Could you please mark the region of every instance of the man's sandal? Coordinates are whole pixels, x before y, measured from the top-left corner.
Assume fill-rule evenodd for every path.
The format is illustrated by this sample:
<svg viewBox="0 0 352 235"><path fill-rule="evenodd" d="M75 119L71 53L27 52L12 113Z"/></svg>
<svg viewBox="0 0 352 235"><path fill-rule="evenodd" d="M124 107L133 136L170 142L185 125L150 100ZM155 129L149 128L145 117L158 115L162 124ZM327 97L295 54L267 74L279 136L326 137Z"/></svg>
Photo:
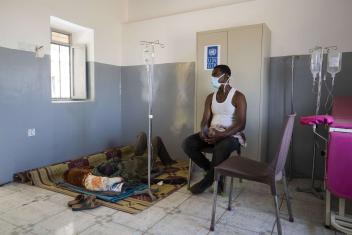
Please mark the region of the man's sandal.
<svg viewBox="0 0 352 235"><path fill-rule="evenodd" d="M70 201L67 203L68 207L72 207L73 205L78 204L84 201L87 196L82 194L80 194L76 196L74 200Z"/></svg>
<svg viewBox="0 0 352 235"><path fill-rule="evenodd" d="M97 201L96 203L96 197L94 196L87 196L86 199L81 202L81 203L73 205L72 207L72 211L78 211L85 210L94 209L101 206L100 205Z"/></svg>

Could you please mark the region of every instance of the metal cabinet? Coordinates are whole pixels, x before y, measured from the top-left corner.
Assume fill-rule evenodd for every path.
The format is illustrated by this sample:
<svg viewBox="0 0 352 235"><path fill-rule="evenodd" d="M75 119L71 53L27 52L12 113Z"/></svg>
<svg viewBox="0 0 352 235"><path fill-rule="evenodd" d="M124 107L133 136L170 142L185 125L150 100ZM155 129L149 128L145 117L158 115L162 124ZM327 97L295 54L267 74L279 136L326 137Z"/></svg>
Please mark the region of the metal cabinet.
<svg viewBox="0 0 352 235"><path fill-rule="evenodd" d="M205 70L204 63L204 56L205 58L204 47L211 45L220 45L220 59L219 64L228 64L232 71L231 85L246 95L247 103L247 122L245 132L247 139L248 146L242 150L244 155L255 160L265 160L266 156L268 116L268 98L270 46L270 29L264 24L253 25L202 32L197 33L197 61L195 94L195 131L199 131L200 124L204 109L204 105L207 95L214 91L210 83L211 70Z"/></svg>

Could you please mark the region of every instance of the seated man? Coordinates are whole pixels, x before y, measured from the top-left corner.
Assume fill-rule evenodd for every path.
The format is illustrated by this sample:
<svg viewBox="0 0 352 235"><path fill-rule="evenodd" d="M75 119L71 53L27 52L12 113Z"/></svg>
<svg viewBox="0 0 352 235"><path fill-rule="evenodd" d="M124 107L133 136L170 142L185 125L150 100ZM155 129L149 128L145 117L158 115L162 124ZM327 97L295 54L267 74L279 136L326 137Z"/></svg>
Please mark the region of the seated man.
<svg viewBox="0 0 352 235"><path fill-rule="evenodd" d="M246 112L247 106L245 97L241 92L230 86L229 82L231 74L230 68L226 65L218 65L212 70L211 84L217 91L208 95L206 99L203 117L201 124L201 131L188 137L184 140L183 147L184 152L200 167L207 172L203 179L194 185L190 189L193 194L198 194L204 192L207 188L211 186L214 180L214 167L227 159L234 150L240 150L240 145L244 145L244 135L240 132L245 129L246 119ZM203 154L202 150L208 147L213 148L213 154L211 163Z"/></svg>

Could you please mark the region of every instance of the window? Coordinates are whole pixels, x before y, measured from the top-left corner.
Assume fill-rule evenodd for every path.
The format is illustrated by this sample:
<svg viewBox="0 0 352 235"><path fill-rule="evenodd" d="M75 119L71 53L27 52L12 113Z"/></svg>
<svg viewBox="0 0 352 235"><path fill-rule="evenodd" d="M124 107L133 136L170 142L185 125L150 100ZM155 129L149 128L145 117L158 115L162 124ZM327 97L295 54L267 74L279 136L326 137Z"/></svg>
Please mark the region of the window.
<svg viewBox="0 0 352 235"><path fill-rule="evenodd" d="M72 39L71 34L54 31L51 32L51 92L53 100L76 100L87 99L87 93L86 89L87 85L86 72L86 50L85 45L72 45Z"/></svg>

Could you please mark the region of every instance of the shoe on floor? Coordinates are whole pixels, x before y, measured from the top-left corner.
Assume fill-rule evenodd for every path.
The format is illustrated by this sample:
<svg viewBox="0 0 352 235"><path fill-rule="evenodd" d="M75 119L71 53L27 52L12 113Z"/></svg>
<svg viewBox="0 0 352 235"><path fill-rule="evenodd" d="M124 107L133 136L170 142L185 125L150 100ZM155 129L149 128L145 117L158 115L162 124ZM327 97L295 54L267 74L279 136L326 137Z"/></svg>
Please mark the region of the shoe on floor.
<svg viewBox="0 0 352 235"><path fill-rule="evenodd" d="M217 194L217 195L224 196L225 194L225 183L224 179L220 179L218 183ZM209 192L213 193L214 191L214 187L212 186L209 191ZM215 180L214 183L215 185Z"/></svg>
<svg viewBox="0 0 352 235"><path fill-rule="evenodd" d="M76 196L74 200L68 202L68 207L72 207L73 205L78 204L84 201L86 197L85 195L81 194L80 194Z"/></svg>
<svg viewBox="0 0 352 235"><path fill-rule="evenodd" d="M206 177L205 176L202 180L195 184L190 188L191 193L197 195L195 194L200 194L204 192L207 188L209 188L212 184L213 183L212 178Z"/></svg>
<svg viewBox="0 0 352 235"><path fill-rule="evenodd" d="M72 205L72 211L78 211L85 210L94 209L101 206L100 205L96 200L96 197L94 196L86 196L84 200L80 203L78 204Z"/></svg>

